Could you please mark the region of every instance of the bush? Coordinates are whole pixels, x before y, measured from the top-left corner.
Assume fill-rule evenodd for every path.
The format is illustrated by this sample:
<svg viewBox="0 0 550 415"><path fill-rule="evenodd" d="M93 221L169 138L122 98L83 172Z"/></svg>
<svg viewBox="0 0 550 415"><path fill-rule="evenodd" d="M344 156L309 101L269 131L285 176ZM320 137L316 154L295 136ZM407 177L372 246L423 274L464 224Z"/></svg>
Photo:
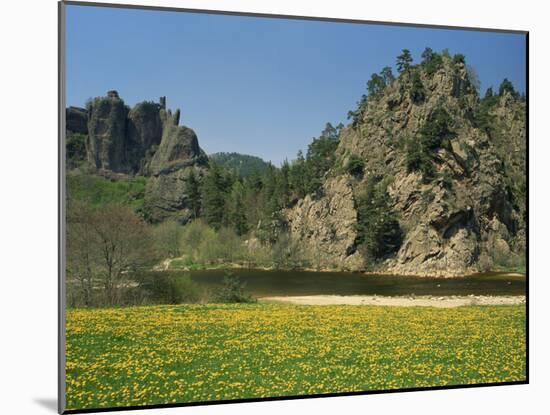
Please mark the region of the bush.
<svg viewBox="0 0 550 415"><path fill-rule="evenodd" d="M423 85L420 76L418 72L415 72L412 77L412 84L410 92L410 96L411 100L415 103L420 103L424 101L425 97L425 93Z"/></svg>
<svg viewBox="0 0 550 415"><path fill-rule="evenodd" d="M245 283L240 281L239 277L230 272L226 272L223 281L223 285L220 289L215 296L215 302L226 303L249 303L256 302L256 300L251 294L244 292Z"/></svg>
<svg viewBox="0 0 550 415"><path fill-rule="evenodd" d="M356 155L351 155L347 163L346 167L346 171L353 176L359 177L363 175L365 164L364 160L360 157Z"/></svg>
<svg viewBox="0 0 550 415"><path fill-rule="evenodd" d="M456 64L465 64L465 56L462 54L455 54L453 57L453 62Z"/></svg>
<svg viewBox="0 0 550 415"><path fill-rule="evenodd" d="M415 140L411 140L408 146L406 158L407 168L408 172L419 171L422 173L424 181L431 181L435 176L435 168L433 165L436 153L440 147L449 146L449 141L457 136L451 129L452 120L449 114L442 108L437 108L429 117L427 121L419 132L419 137Z"/></svg>
<svg viewBox="0 0 550 415"><path fill-rule="evenodd" d="M202 299L202 293L200 287L194 282L193 282L188 274L181 275L181 274L166 272L148 272L137 277L139 287L145 294L146 301L159 304L197 303Z"/></svg>
<svg viewBox="0 0 550 415"><path fill-rule="evenodd" d="M69 131L67 131L66 140L66 167L70 169L78 167L80 164L86 160L86 149L85 145L86 139L86 135Z"/></svg>
<svg viewBox="0 0 550 415"><path fill-rule="evenodd" d="M424 181L430 181L435 175L435 168L433 164L432 159L428 153L423 149L419 142L421 140L409 140L407 146L406 160L407 170L410 173L414 171L420 172Z"/></svg>
<svg viewBox="0 0 550 415"><path fill-rule="evenodd" d="M441 55L436 53L432 53L423 63L424 68L427 75L431 76L441 68L443 64L443 60Z"/></svg>

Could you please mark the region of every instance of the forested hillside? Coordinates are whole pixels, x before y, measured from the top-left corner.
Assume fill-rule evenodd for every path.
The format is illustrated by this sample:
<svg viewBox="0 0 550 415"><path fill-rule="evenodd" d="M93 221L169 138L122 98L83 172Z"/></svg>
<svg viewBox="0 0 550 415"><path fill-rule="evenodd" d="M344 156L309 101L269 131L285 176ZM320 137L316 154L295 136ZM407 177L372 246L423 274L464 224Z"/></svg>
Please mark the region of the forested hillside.
<svg viewBox="0 0 550 415"><path fill-rule="evenodd" d="M420 63L415 64L406 49L397 59L397 75L387 66L371 76L356 107L350 111L348 126L327 124L307 148L277 168L259 158L236 153L205 155L193 130L180 125L180 112L167 110L165 97L159 103L143 102L130 109L114 90L89 102L86 108L67 108L67 154L69 207L82 204L92 209L120 204L127 206L148 226L187 240L187 246L166 250L164 256L184 256L191 262L237 262L276 267L309 267L319 269L380 270L394 273L428 275L459 274L503 267L522 267L525 247L526 195L525 153L525 100L506 79L495 92L491 87L480 95L478 78L463 56L425 49Z"/></svg>

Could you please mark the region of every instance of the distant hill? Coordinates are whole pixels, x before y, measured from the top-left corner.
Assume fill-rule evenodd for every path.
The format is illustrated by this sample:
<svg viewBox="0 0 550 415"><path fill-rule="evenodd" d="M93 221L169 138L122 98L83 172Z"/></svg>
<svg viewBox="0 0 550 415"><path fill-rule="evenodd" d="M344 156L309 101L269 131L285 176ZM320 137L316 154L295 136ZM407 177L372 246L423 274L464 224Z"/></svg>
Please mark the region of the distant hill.
<svg viewBox="0 0 550 415"><path fill-rule="evenodd" d="M234 152L228 153L224 152L220 152L209 155L209 159L226 168L235 170L240 176L245 177L249 176L255 173L260 174L260 175L267 171L270 164L259 157Z"/></svg>

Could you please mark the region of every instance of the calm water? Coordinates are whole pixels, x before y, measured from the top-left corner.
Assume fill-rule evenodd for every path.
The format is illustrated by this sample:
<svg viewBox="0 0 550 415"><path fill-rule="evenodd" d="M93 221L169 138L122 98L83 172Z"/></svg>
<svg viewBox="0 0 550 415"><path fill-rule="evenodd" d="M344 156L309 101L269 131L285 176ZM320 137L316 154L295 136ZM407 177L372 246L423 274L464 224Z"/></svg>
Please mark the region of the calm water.
<svg viewBox="0 0 550 415"><path fill-rule="evenodd" d="M258 297L288 295L383 295L388 296L419 295L445 296L454 295L525 295L525 277L508 276L504 274L492 273L451 279L410 277L379 275L365 275L357 273L341 272L278 271L252 270L240 270L232 270L242 281L246 282L246 290ZM214 288L222 284L225 270L205 270L203 271L190 271L191 278L198 283Z"/></svg>

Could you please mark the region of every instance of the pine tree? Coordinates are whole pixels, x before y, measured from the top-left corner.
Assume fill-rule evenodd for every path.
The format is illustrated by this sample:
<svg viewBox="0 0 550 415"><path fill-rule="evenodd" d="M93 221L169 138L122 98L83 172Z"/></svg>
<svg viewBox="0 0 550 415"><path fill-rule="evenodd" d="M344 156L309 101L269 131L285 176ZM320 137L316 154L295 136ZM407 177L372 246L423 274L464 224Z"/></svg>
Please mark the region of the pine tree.
<svg viewBox="0 0 550 415"><path fill-rule="evenodd" d="M402 54L397 57L396 65L399 73L402 73L409 70L411 65L413 61L410 51L407 49L403 49Z"/></svg>
<svg viewBox="0 0 550 415"><path fill-rule="evenodd" d="M383 77L377 74L372 74L371 78L367 83L367 91L369 96L374 97L375 97L381 93L386 87L386 83Z"/></svg>
<svg viewBox="0 0 550 415"><path fill-rule="evenodd" d="M244 200L244 188L242 183L237 179L233 184L228 200L228 204L227 208L228 214L229 224L239 236L246 234L248 232L249 228L245 211Z"/></svg>
<svg viewBox="0 0 550 415"><path fill-rule="evenodd" d="M187 194L189 207L192 212L193 218L196 219L200 215L201 203L201 193L200 184L195 173L194 169L192 169L189 175L187 182Z"/></svg>
<svg viewBox="0 0 550 415"><path fill-rule="evenodd" d="M387 66L385 67L384 67L380 73L380 74L383 79L386 86L390 85L394 82L395 78L392 71L391 67Z"/></svg>
<svg viewBox="0 0 550 415"><path fill-rule="evenodd" d="M218 229L223 225L226 191L226 182L219 167L215 163L211 163L210 173L203 179L202 194L202 208L203 216L206 222L216 229Z"/></svg>

